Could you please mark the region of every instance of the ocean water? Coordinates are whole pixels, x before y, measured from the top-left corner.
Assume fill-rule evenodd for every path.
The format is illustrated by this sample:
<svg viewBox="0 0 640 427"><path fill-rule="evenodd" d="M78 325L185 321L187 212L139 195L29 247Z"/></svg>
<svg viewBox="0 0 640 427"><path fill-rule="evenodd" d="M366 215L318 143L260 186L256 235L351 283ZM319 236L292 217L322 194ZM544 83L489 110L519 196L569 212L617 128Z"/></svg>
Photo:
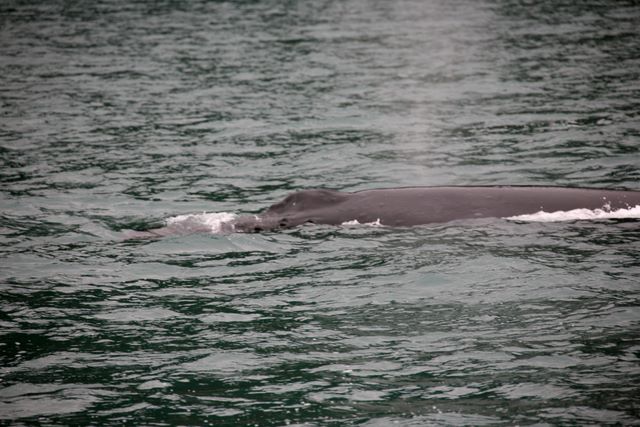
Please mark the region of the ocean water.
<svg viewBox="0 0 640 427"><path fill-rule="evenodd" d="M494 219L398 229L368 225L310 226L259 234L198 232L150 240L126 240L126 230L142 230L184 220L215 226L222 217L258 212L297 189L322 187L347 191L411 185L558 185L640 189L640 6L635 1L538 1L462 0L226 1L92 2L4 0L0 12L0 425L115 425L318 426L639 425L640 421L640 229L637 212L613 218L601 212L574 212L575 216Z"/></svg>

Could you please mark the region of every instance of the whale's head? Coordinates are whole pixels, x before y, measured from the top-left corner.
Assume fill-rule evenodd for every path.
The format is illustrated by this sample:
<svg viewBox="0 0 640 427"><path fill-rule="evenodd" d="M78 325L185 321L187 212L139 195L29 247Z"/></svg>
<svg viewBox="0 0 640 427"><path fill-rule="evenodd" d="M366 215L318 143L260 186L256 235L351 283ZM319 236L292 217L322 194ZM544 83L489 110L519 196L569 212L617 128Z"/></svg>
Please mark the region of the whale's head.
<svg viewBox="0 0 640 427"><path fill-rule="evenodd" d="M348 197L348 195L337 191L321 189L312 189L299 191L289 195L281 201L271 206L262 214L255 216L243 216L236 219L233 223L234 230L241 232L257 232L294 227L306 223L314 223L315 214L324 209L330 208L343 201Z"/></svg>

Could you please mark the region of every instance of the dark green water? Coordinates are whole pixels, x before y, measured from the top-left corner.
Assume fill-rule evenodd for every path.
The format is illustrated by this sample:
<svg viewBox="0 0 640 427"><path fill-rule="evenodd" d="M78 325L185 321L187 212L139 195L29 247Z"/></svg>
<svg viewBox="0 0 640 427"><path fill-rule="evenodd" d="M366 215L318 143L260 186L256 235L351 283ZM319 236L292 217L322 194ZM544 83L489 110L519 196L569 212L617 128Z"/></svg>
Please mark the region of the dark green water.
<svg viewBox="0 0 640 427"><path fill-rule="evenodd" d="M151 241L122 241L122 229L147 229L176 214L207 212L257 212L296 188L322 187L349 190L408 185L534 184L640 188L640 6L635 2L397 1L134 2L4 1L0 7L0 423L18 425L218 425L222 426L622 425L640 424L640 226L637 220L524 223L494 220L397 230L371 227L304 227L278 233L180 236Z"/></svg>

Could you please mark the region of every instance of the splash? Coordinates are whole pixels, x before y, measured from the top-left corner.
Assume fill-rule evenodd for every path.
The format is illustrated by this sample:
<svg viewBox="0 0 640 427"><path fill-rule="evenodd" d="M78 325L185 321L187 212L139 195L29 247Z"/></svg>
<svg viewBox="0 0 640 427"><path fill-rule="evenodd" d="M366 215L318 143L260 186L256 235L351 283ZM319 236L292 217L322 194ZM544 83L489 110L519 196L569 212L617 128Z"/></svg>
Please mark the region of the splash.
<svg viewBox="0 0 640 427"><path fill-rule="evenodd" d="M238 216L235 214L226 212L212 213L204 213L179 215L165 219L166 227L174 231L182 233L200 232L207 231L205 232L218 233L224 231L224 227L230 225L228 224Z"/></svg>
<svg viewBox="0 0 640 427"><path fill-rule="evenodd" d="M381 223L379 218L375 221L366 223L362 223L362 224L356 219L344 222L340 225L345 226L353 226L357 225L374 226L380 227L384 225Z"/></svg>
<svg viewBox="0 0 640 427"><path fill-rule="evenodd" d="M564 221L587 220L625 219L640 219L640 204L634 207L630 207L625 209L611 210L606 206L601 209L577 209L566 211L562 211L550 212L540 211L536 213L513 216L504 218L508 220L538 222L559 222Z"/></svg>

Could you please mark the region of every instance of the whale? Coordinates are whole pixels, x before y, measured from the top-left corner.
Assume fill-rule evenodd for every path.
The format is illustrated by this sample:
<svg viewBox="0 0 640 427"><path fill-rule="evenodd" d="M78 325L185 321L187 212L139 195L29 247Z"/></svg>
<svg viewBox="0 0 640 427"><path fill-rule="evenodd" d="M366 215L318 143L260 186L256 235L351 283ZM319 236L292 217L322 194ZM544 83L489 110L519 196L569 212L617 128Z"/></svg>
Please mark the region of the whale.
<svg viewBox="0 0 640 427"><path fill-rule="evenodd" d="M304 224L317 224L338 225L351 222L360 224L371 223L393 227L403 227L484 218L502 218L543 212L569 211L576 209L601 209L610 210L627 209L640 205L640 191L587 188L529 186L439 186L435 187L409 187L374 189L351 192L346 192L324 189L308 189L292 193L260 214L242 216L233 221L233 230L240 232L257 232L295 227Z"/></svg>
<svg viewBox="0 0 640 427"><path fill-rule="evenodd" d="M393 227L404 227L485 218L506 218L543 212L569 211L579 209L612 211L640 206L640 190L537 186L434 186L430 187L406 187L373 189L351 192L345 192L328 189L305 189L291 193L259 214L238 216L223 225L222 232L252 233L290 228L306 224L342 225L346 223L361 224L374 223L378 225ZM173 225L144 231L129 232L128 238L162 237L168 235L210 231L209 227L202 225L201 229L192 227L185 231Z"/></svg>

